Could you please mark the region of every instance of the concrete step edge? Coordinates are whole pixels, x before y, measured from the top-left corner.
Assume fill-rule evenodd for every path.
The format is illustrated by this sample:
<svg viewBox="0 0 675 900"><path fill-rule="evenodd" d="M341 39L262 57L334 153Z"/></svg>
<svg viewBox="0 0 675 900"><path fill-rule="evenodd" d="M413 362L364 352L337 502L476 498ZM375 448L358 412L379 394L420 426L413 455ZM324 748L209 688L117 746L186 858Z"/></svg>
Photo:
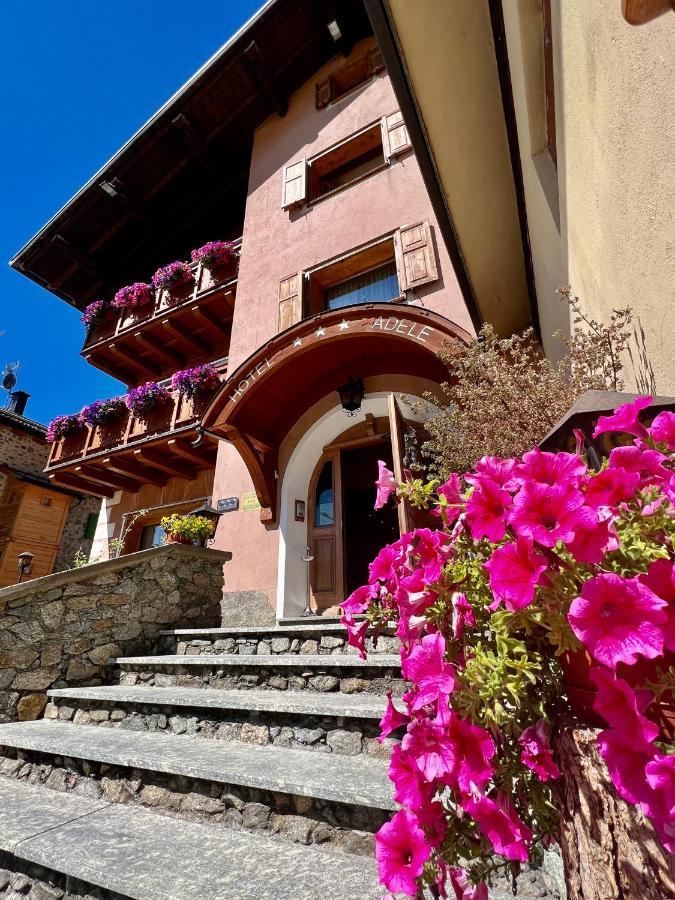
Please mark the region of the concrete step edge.
<svg viewBox="0 0 675 900"><path fill-rule="evenodd" d="M362 669L377 668L400 669L400 659L399 655L381 654L371 654L365 661L355 655L343 653L321 655L283 654L272 655L236 654L167 655L119 657L111 661L119 665L130 666L185 666L224 667L228 666L300 668L310 669L319 668L347 668Z"/></svg>

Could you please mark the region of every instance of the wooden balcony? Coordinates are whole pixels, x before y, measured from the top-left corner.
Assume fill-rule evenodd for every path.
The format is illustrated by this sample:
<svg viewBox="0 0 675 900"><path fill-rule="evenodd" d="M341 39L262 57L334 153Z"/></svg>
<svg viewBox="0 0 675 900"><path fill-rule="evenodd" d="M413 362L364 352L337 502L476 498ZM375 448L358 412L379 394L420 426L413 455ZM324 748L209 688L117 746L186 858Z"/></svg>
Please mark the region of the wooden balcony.
<svg viewBox="0 0 675 900"><path fill-rule="evenodd" d="M201 398L190 399L174 394L171 401L152 410L142 419L128 412L119 419L102 426L88 427L53 443L45 472L55 484L103 497L112 497L116 490L136 492L145 484L164 486L172 476L193 480L199 471L215 467L217 442L214 438L204 435L198 446L193 446L201 417L211 398L210 393ZM218 364L223 378L226 365L225 361Z"/></svg>
<svg viewBox="0 0 675 900"><path fill-rule="evenodd" d="M115 311L89 328L81 355L92 365L130 385L165 378L177 370L215 358L225 357L228 353L237 282L237 259L211 271L200 264L193 264L194 282L182 291L157 290L153 302L135 311L127 310ZM234 243L237 251L242 243L240 239Z"/></svg>

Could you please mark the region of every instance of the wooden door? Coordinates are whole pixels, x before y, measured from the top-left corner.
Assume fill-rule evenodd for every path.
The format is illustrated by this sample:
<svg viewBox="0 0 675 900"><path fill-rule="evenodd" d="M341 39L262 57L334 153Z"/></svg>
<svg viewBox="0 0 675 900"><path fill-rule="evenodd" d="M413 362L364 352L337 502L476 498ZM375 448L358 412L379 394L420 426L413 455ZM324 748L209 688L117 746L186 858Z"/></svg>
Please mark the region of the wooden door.
<svg viewBox="0 0 675 900"><path fill-rule="evenodd" d="M390 393L388 397L388 410L393 461L394 475L397 482L404 482L405 430L406 425L397 400L394 394ZM410 507L408 503L402 500L398 504L398 512L399 526L401 534L408 532L413 527Z"/></svg>
<svg viewBox="0 0 675 900"><path fill-rule="evenodd" d="M344 580L342 526L342 492L339 450L328 450L323 453L314 471L309 488L308 521L308 543L313 560L310 565L310 602L319 611L343 602Z"/></svg>

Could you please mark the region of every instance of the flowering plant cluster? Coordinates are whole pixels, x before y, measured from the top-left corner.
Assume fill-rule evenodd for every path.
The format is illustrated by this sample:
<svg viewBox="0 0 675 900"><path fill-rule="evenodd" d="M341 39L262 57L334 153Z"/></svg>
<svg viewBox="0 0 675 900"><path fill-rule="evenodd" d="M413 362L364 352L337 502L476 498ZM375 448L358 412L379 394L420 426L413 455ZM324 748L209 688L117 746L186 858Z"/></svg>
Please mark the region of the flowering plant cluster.
<svg viewBox="0 0 675 900"><path fill-rule="evenodd" d="M124 398L127 407L135 416L141 416L160 405L169 401L172 396L170 391L166 387L155 382L148 382L135 388L132 388Z"/></svg>
<svg viewBox="0 0 675 900"><path fill-rule="evenodd" d="M52 443L78 431L84 427L80 419L79 415L74 414L72 415L66 415L58 416L51 420L46 431L45 438L47 442Z"/></svg>
<svg viewBox="0 0 675 900"><path fill-rule="evenodd" d="M214 389L220 384L220 380L217 369L212 364L203 364L188 369L177 371L172 377L171 385L173 389L189 398Z"/></svg>
<svg viewBox="0 0 675 900"><path fill-rule="evenodd" d="M229 262L235 255L234 245L230 242L224 241L211 241L204 245L191 251L191 258L193 262L201 262L208 268Z"/></svg>
<svg viewBox="0 0 675 900"><path fill-rule="evenodd" d="M127 409L124 397L117 397L104 400L98 400L87 406L82 409L79 415L79 419L82 425L89 425L93 426L100 425L116 420L126 413Z"/></svg>
<svg viewBox="0 0 675 900"><path fill-rule="evenodd" d="M151 285L144 283L138 282L122 288L117 291L112 301L112 306L117 309L135 309L147 305L152 302L154 295L153 289Z"/></svg>
<svg viewBox="0 0 675 900"><path fill-rule="evenodd" d="M675 689L675 549L675 413L661 412L647 429L638 418L652 398L640 398L599 420L594 436L611 431L625 432L625 445L615 447L597 473L587 467L580 433L576 453L529 451L520 458L483 457L463 480L455 473L443 484L411 479L400 485L381 462L376 508L392 495L437 517L439 528L418 528L382 549L370 566L368 584L356 590L342 606L350 642L365 658L365 636L395 624L401 643L402 672L410 688L396 704L390 697L381 725L381 741L399 728L406 733L393 747L389 771L400 810L379 831L375 843L381 881L392 892L416 897L424 885L445 898L449 882L457 899L486 900L490 876L501 868L516 876L520 863L535 860L556 835L557 818L550 783L560 775L552 747L551 713L564 698L564 660L585 651L591 660L590 674L598 688L593 707L608 724L597 743L618 793L630 803L639 804L669 850L675 850L675 748L666 742L655 721Z"/></svg>
<svg viewBox="0 0 675 900"><path fill-rule="evenodd" d="M212 537L215 532L215 524L205 516L196 516L188 515L172 514L161 519L160 525L167 535L174 537L192 541L203 541Z"/></svg>
<svg viewBox="0 0 675 900"><path fill-rule="evenodd" d="M178 286L194 280L194 274L187 262L176 261L159 268L152 277L152 283L155 288L171 290Z"/></svg>
<svg viewBox="0 0 675 900"><path fill-rule="evenodd" d="M96 300L86 306L81 317L82 323L87 327L102 320L109 308L109 303L105 300Z"/></svg>

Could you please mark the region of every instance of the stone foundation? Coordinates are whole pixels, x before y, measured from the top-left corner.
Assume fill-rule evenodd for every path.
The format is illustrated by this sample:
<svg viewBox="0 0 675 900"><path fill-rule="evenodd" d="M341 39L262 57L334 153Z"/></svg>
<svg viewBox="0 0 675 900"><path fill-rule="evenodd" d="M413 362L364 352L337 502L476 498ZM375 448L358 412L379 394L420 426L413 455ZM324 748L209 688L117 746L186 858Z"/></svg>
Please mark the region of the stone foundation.
<svg viewBox="0 0 675 900"><path fill-rule="evenodd" d="M300 637L270 635L246 635L219 638L212 640L205 638L185 640L168 635L163 636L160 645L165 653L174 653L178 656L185 655L227 654L248 655L285 655L289 654L310 655L358 655L358 649L347 645L345 637L336 635L317 635L310 632ZM378 639L376 647L371 637L366 641L367 654L399 654L401 647L399 639L392 636L382 636Z"/></svg>
<svg viewBox="0 0 675 900"><path fill-rule="evenodd" d="M25 861L5 852L0 851L0 900L51 900L129 900L122 895L102 889L62 874Z"/></svg>

